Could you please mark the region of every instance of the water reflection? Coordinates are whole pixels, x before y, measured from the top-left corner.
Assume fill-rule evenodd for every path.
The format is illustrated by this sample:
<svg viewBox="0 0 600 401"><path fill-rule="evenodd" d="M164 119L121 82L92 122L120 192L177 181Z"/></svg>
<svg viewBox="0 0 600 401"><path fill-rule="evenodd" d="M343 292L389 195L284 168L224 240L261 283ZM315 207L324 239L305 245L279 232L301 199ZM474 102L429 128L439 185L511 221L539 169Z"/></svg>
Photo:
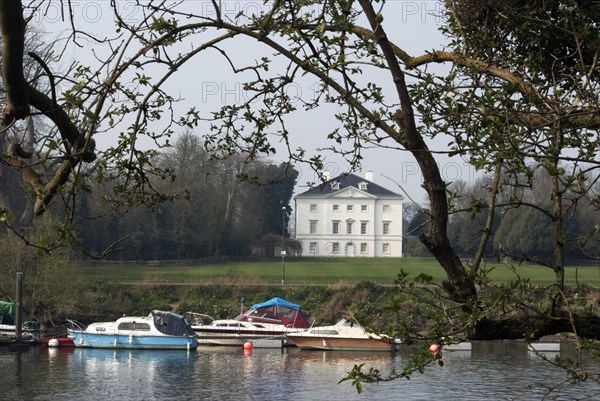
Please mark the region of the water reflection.
<svg viewBox="0 0 600 401"><path fill-rule="evenodd" d="M508 399L529 400L541 399L549 393L545 386L558 384L565 379L564 372L555 369L527 350L524 343L480 343L470 351L444 351L445 367L431 366L423 375L415 374L412 379L365 386L363 395L358 395L348 382L336 384L356 364L364 363L368 367L375 367L386 373L392 369L402 369L409 356L409 352L400 352L393 355L379 352L303 351L296 349L255 349L249 356L240 348L201 347L197 352L171 351L82 349L37 347L23 353L12 353L0 348L0 366L3 382L1 400L58 400L74 401L103 399L128 400L250 400L273 401L292 399L296 401L333 400L504 400ZM552 399L571 399L599 391L598 384L590 381L583 386L561 390L561 396ZM561 351L563 357L575 357L574 349ZM592 371L598 374L598 366L591 366Z"/></svg>

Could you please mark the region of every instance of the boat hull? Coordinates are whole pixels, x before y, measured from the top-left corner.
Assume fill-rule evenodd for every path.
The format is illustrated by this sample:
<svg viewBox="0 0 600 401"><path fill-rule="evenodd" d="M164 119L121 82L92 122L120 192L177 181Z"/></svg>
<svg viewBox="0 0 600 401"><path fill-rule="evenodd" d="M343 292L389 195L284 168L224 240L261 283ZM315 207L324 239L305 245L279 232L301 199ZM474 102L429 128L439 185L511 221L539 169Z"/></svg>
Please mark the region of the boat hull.
<svg viewBox="0 0 600 401"><path fill-rule="evenodd" d="M241 335L237 337L229 336L214 336L202 337L199 333L198 338L198 344L201 345L228 346L242 346L248 342L252 342L267 341L273 344L273 348L276 344L280 347L284 347L285 338L284 336L274 337L248 336Z"/></svg>
<svg viewBox="0 0 600 401"><path fill-rule="evenodd" d="M14 342L16 339L16 325L0 324L0 344L6 344ZM34 341L38 338L40 334L38 330L22 329L21 334L21 341Z"/></svg>
<svg viewBox="0 0 600 401"><path fill-rule="evenodd" d="M260 340L272 340L281 343L285 341L285 333L281 330L275 330L237 329L230 329L207 326L200 327L198 326L192 326L197 336L199 344L204 345L233 346L240 346L249 341L254 342Z"/></svg>
<svg viewBox="0 0 600 401"><path fill-rule="evenodd" d="M107 334L88 333L76 330L69 330L69 335L76 347L85 348L125 349L150 349L181 350L189 350L194 349L198 346L197 338L193 337L155 336L131 335Z"/></svg>
<svg viewBox="0 0 600 401"><path fill-rule="evenodd" d="M374 339L345 338L341 337L338 338L332 337L303 336L287 335L287 338L293 342L299 349L316 350L356 351L393 351L395 347L395 344L385 341L381 341Z"/></svg>
<svg viewBox="0 0 600 401"><path fill-rule="evenodd" d="M198 342L199 346L228 346L243 347L246 343L250 342L253 344L253 348L282 348L291 344L283 337L266 337L268 338L260 337L249 338L243 337L236 338L226 337L219 338L217 337L211 337L203 338L199 337Z"/></svg>

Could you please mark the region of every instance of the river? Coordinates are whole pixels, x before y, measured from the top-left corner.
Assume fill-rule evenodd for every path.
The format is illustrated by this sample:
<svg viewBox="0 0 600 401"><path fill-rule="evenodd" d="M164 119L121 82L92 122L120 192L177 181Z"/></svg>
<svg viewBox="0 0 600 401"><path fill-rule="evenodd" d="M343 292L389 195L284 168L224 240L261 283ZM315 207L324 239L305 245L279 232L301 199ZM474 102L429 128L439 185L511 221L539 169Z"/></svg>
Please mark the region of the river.
<svg viewBox="0 0 600 401"><path fill-rule="evenodd" d="M590 380L577 386L561 385L567 378L563 371L552 367L527 349L523 343L475 343L471 351L443 352L444 367L432 365L422 374L415 373L411 379L365 385L360 396L349 382L337 383L356 364L363 363L386 372L393 368L400 370L408 359L408 352L389 353L307 351L294 348L278 349L255 349L248 355L240 348L200 348L196 351L139 351L33 347L23 352L11 352L6 347L0 348L0 400L46 400L50 401L117 400L245 400L269 401L404 400L553 400L600 399L600 387L597 381ZM592 374L599 375L600 367L588 358L586 365ZM574 350L563 347L561 357L575 358Z"/></svg>

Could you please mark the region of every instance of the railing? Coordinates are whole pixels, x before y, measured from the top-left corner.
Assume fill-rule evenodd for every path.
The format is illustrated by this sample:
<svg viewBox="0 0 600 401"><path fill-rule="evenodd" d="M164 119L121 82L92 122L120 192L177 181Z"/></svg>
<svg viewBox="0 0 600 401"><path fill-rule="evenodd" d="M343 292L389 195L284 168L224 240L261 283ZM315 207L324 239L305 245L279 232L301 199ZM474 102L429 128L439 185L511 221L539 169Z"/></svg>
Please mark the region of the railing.
<svg viewBox="0 0 600 401"><path fill-rule="evenodd" d="M217 284L226 285L281 285L281 276L255 276L230 274L214 275L205 275L162 272L157 273L115 272L106 272L97 271L93 272L85 272L88 281L130 285L145 284L188 285L213 285ZM367 281L382 286L390 286L395 285L395 277L369 276L287 276L285 280L285 285L292 286L328 286L332 285L351 286ZM566 280L564 284L568 287L587 286L600 288L600 280ZM532 285L541 287L552 285L554 281L548 280L529 280ZM508 284L515 280L507 279L492 279L491 281L500 284ZM442 279L433 278L432 283L441 285Z"/></svg>

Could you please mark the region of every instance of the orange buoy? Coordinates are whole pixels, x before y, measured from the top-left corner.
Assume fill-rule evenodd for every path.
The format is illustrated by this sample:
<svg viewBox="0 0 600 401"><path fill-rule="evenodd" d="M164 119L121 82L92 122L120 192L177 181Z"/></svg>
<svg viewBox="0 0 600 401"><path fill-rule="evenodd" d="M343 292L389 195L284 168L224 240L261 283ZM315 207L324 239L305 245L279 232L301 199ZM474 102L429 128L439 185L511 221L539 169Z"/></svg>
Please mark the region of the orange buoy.
<svg viewBox="0 0 600 401"><path fill-rule="evenodd" d="M248 356L252 355L253 343L248 341L243 344L243 350L244 356Z"/></svg>

